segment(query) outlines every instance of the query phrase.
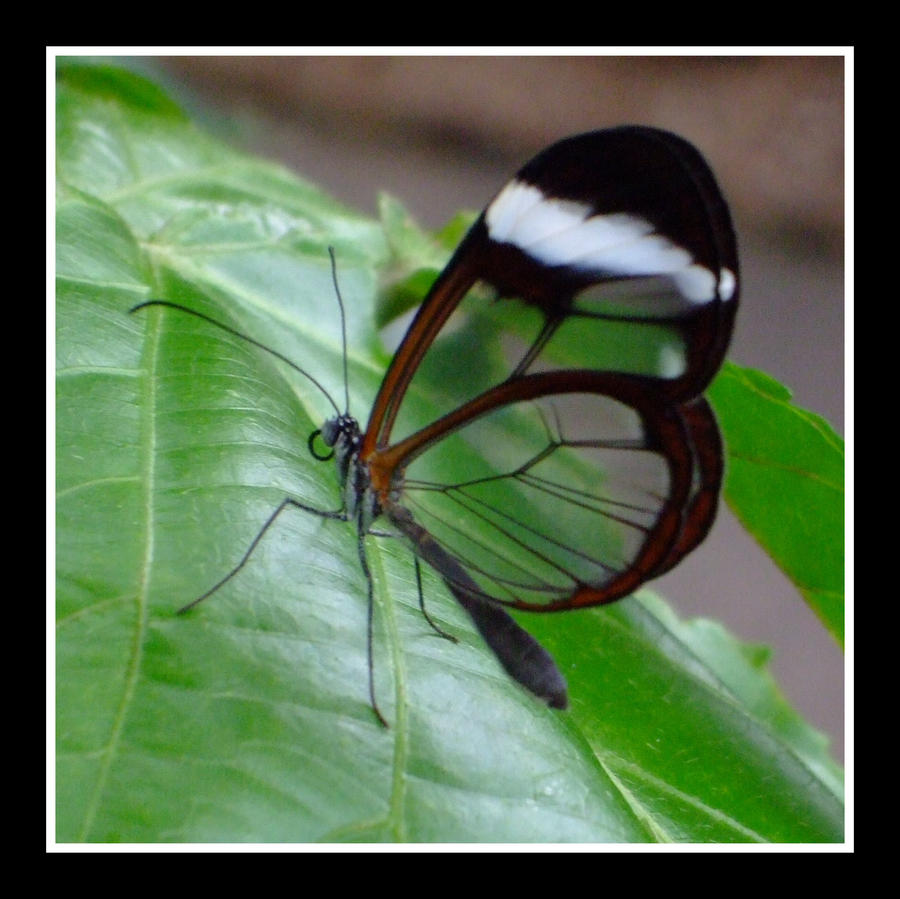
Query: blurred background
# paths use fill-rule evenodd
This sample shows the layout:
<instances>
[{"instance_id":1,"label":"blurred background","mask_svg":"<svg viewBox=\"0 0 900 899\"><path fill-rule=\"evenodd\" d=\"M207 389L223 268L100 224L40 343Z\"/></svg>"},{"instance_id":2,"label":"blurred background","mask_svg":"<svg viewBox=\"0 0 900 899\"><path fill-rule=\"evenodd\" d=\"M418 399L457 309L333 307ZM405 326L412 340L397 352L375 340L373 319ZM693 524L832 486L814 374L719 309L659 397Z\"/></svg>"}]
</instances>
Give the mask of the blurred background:
<instances>
[{"instance_id":1,"label":"blurred background","mask_svg":"<svg viewBox=\"0 0 900 899\"><path fill-rule=\"evenodd\" d=\"M353 207L375 215L377 193L384 189L398 197L426 228L438 228L460 208L478 212L519 166L550 142L576 132L625 123L649 124L673 130L696 144L709 161L732 208L742 255L742 302L730 359L769 372L793 391L796 403L826 417L842 435L844 426L844 59L840 56L691 57L683 56L517 56L397 57L181 56L131 61L159 81L205 126L253 153L282 162ZM773 647L772 670L789 699L811 723L830 736L837 759L844 759L844 674L842 653L792 586L724 507L709 540L674 571L652 585L685 616L704 616L723 621L739 638Z\"/></svg>"}]
</instances>

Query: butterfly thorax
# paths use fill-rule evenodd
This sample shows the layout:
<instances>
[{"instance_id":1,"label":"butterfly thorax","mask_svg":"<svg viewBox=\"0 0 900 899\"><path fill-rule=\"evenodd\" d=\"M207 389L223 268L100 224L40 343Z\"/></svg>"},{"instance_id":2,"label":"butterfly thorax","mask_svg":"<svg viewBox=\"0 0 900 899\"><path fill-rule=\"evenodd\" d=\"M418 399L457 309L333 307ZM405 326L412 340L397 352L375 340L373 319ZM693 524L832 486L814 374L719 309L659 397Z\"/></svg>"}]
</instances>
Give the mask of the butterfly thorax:
<instances>
[{"instance_id":1,"label":"butterfly thorax","mask_svg":"<svg viewBox=\"0 0 900 899\"><path fill-rule=\"evenodd\" d=\"M372 486L368 466L360 460L360 450L362 442L361 430L357 420L345 413L325 421L320 432L323 442L333 448L339 482L342 489L345 509L348 519L356 521L360 530L367 531L372 522L380 515L382 510Z\"/></svg>"}]
</instances>

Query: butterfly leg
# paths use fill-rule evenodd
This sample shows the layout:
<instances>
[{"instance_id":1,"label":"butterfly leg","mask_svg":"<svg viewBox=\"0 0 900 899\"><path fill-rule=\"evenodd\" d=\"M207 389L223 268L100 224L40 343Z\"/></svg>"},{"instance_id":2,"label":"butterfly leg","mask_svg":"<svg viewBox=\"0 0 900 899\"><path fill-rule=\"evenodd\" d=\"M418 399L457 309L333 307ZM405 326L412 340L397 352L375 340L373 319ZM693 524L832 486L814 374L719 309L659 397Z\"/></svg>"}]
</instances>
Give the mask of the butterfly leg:
<instances>
[{"instance_id":1,"label":"butterfly leg","mask_svg":"<svg viewBox=\"0 0 900 899\"><path fill-rule=\"evenodd\" d=\"M420 609L425 619L435 632L440 636L457 644L458 640L455 636L448 633L438 626L430 616L425 608L424 595L421 579L421 568L418 555L414 554L413 555Z\"/></svg>"},{"instance_id":2,"label":"butterfly leg","mask_svg":"<svg viewBox=\"0 0 900 899\"><path fill-rule=\"evenodd\" d=\"M196 599L177 610L177 614L182 614L193 608L216 592L242 569L265 534L283 510L289 507L294 507L306 512L312 513L321 517L342 520L346 520L346 513L342 510L332 512L317 509L307 506L287 496L271 514L265 522L236 566L212 587Z\"/></svg>"},{"instance_id":3,"label":"butterfly leg","mask_svg":"<svg viewBox=\"0 0 900 899\"><path fill-rule=\"evenodd\" d=\"M361 528L358 534L358 554L367 585L367 646L369 691L371 708L382 727L389 728L388 723L378 707L375 694L374 669L373 651L374 647L374 592L373 581L367 559L364 545L365 533Z\"/></svg>"}]
</instances>

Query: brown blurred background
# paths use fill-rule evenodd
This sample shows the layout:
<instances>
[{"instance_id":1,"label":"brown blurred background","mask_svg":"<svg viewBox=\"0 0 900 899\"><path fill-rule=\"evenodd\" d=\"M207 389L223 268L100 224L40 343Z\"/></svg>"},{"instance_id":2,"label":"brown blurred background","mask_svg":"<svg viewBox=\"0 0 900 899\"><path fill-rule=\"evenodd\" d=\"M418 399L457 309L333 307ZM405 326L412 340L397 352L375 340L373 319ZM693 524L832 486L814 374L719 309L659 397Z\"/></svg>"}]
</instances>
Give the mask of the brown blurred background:
<instances>
[{"instance_id":1,"label":"brown blurred background","mask_svg":"<svg viewBox=\"0 0 900 899\"><path fill-rule=\"evenodd\" d=\"M771 57L495 57L252 57L193 57L140 60L192 113L231 142L287 165L350 205L374 214L378 190L393 192L428 227L439 227L460 207L478 211L509 176L542 146L574 132L625 123L649 124L673 130L695 143L709 160L732 207L742 251L742 303L730 359L769 372L794 391L796 402L826 417L842 434L844 411L844 60L841 56ZM653 584L685 616L701 615L721 620L740 638L773 646L772 669L788 697L810 722L831 736L837 759L843 758L843 655L788 581L724 508L709 540L672 573Z\"/></svg>"}]
</instances>

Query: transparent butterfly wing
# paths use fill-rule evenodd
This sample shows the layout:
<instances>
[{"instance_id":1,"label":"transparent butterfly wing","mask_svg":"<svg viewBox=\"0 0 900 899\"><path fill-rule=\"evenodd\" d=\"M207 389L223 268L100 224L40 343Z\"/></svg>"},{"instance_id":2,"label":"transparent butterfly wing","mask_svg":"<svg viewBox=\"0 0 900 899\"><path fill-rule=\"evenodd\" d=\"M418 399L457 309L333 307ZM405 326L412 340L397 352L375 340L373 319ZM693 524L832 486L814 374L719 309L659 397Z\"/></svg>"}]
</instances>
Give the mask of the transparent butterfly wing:
<instances>
[{"instance_id":1,"label":"transparent butterfly wing","mask_svg":"<svg viewBox=\"0 0 900 899\"><path fill-rule=\"evenodd\" d=\"M363 452L383 507L402 530L411 519L447 551L468 591L520 608L553 609L613 601L674 564L702 540L713 520L721 479L721 443L712 411L699 395L721 363L730 338L738 298L737 254L727 210L706 163L686 141L653 129L627 128L578 136L551 147L526 166L501 190L477 221L424 302L384 379L364 437Z\"/></svg>"}]
</instances>

